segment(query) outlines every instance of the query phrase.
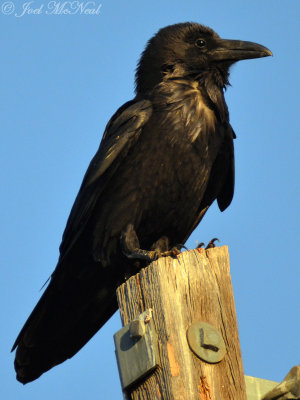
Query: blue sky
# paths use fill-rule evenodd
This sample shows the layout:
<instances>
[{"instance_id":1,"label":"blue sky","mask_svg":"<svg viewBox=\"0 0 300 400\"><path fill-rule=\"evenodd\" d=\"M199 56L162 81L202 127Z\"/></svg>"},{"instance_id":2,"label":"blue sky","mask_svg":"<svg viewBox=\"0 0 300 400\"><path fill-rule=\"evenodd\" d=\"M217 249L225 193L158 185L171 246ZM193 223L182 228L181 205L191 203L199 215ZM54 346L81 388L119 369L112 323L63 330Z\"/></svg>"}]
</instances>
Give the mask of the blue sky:
<instances>
[{"instance_id":1,"label":"blue sky","mask_svg":"<svg viewBox=\"0 0 300 400\"><path fill-rule=\"evenodd\" d=\"M49 2L33 1L29 8L42 10L39 14L21 16L24 3L19 0L13 6L4 0L0 5L1 34L0 39L1 120L0 171L2 193L0 229L1 248L0 265L1 271L0 398L7 400L67 399L80 400L85 398L122 399L114 352L113 335L121 326L118 312L74 358L44 374L39 380L24 386L16 381L13 366L13 356L9 351L18 332L41 295L40 288L54 269L58 255L58 248L67 217L88 164L97 148L107 121L119 106L133 97L133 81L136 62L148 39L161 27L177 22L194 21L210 26L225 38L248 40L263 44L273 51L274 57L240 62L231 69L231 86L226 93L232 124L237 136L235 143L236 159L236 191L231 207L222 214L214 204L187 243L192 249L198 241L206 241L216 236L229 247L232 274L245 374L280 381L292 366L299 364L299 285L299 257L297 253L299 241L299 45L299 24L295 17L300 7L299 0L256 0L204 1L200 0L96 1L95 6L102 4L98 15L46 15Z\"/></svg>"}]
</instances>

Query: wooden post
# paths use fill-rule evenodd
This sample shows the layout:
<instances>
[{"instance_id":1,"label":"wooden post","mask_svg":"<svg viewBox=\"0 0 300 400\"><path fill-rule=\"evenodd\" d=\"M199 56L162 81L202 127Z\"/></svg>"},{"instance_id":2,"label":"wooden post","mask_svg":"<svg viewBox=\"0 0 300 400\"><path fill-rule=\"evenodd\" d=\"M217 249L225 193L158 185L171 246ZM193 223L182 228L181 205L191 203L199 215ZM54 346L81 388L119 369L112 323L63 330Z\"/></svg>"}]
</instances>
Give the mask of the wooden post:
<instances>
[{"instance_id":1,"label":"wooden post","mask_svg":"<svg viewBox=\"0 0 300 400\"><path fill-rule=\"evenodd\" d=\"M160 366L151 374L139 382L127 395L129 399L136 400L240 400L246 400L246 394L234 301L230 275L229 255L227 246L206 250L202 249L183 252L176 258L161 258L129 279L117 289L117 294L122 321L125 326L147 309L153 308L153 320L158 337L158 350L160 358ZM191 351L187 339L187 331L191 324L198 321L204 321L214 326L224 339L226 350L225 357L219 363L211 364L201 360Z\"/></svg>"}]
</instances>

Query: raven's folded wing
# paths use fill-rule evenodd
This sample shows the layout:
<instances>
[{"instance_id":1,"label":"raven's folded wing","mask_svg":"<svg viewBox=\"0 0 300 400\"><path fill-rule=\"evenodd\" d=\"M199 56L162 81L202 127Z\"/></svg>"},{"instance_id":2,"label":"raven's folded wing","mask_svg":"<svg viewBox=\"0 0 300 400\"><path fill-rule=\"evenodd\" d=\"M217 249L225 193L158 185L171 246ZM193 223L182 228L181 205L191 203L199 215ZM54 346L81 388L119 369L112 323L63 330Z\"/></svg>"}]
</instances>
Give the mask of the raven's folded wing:
<instances>
[{"instance_id":1,"label":"raven's folded wing","mask_svg":"<svg viewBox=\"0 0 300 400\"><path fill-rule=\"evenodd\" d=\"M120 165L122 160L126 157L130 148L138 139L141 133L143 127L149 119L152 113L152 106L150 101L146 100L137 101L133 100L124 104L114 115L108 123L98 150L91 162L85 175L80 189L73 206L65 229L60 247L61 257L65 254L80 234L87 223L94 206L108 183L111 177L116 171Z\"/></svg>"}]
</instances>

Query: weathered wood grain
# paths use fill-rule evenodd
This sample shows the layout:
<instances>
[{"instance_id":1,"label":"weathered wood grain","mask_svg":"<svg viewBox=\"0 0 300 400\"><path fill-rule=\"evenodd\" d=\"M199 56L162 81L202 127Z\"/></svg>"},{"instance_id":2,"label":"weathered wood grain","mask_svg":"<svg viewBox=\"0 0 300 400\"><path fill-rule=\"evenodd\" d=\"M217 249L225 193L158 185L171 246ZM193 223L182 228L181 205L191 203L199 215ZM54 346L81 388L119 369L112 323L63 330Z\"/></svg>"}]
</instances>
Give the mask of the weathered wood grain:
<instances>
[{"instance_id":1,"label":"weathered wood grain","mask_svg":"<svg viewBox=\"0 0 300 400\"><path fill-rule=\"evenodd\" d=\"M128 394L128 398L135 400L152 400L156 399L171 400L246 400L246 394L234 301L230 275L229 255L227 246L206 250L192 250L181 253L177 259L167 258L161 258L129 279L117 289L117 294L123 326L127 324L148 308L152 308L154 324L158 335L158 346L161 362L161 366L147 378L142 381ZM227 352L223 360L217 364L209 364L199 359L189 348L186 334L189 327L194 321L203 321L211 324L220 332L225 342Z\"/></svg>"}]
</instances>

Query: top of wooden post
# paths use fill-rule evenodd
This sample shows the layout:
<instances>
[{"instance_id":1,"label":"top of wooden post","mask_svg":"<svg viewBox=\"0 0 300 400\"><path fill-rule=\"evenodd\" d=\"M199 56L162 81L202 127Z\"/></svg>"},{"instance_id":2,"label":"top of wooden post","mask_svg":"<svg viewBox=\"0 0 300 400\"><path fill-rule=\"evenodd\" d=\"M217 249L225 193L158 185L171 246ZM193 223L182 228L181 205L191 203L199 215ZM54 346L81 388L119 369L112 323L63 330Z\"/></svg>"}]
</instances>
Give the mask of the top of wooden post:
<instances>
[{"instance_id":1,"label":"top of wooden post","mask_svg":"<svg viewBox=\"0 0 300 400\"><path fill-rule=\"evenodd\" d=\"M147 309L153 309L153 320L158 338L158 348L160 360L160 366L147 379L140 382L130 391L129 398L134 399L197 400L245 400L246 396L235 310L230 274L229 257L227 246L207 250L199 249L183 252L176 258L161 258L140 271L137 275L130 278L118 288L117 293L121 316L124 326L134 319ZM190 348L187 339L187 332L190 326L197 321L203 321L213 326L220 334L225 342L226 352L224 359L215 364L208 363L199 358Z\"/></svg>"}]
</instances>

